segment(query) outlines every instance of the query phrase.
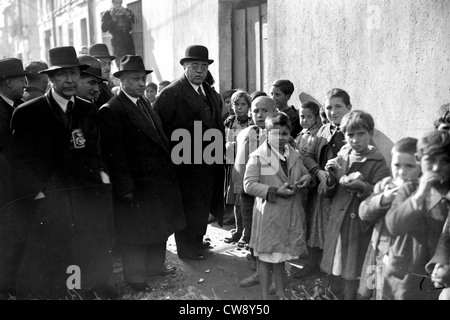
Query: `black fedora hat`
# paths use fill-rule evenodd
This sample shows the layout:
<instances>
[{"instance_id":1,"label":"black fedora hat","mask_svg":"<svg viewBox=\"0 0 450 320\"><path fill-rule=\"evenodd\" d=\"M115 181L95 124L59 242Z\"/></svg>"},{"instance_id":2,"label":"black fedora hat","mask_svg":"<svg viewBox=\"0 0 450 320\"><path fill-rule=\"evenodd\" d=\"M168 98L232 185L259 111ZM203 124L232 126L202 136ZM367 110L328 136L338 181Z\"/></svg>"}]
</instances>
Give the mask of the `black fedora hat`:
<instances>
[{"instance_id":1,"label":"black fedora hat","mask_svg":"<svg viewBox=\"0 0 450 320\"><path fill-rule=\"evenodd\" d=\"M78 67L82 70L89 68L89 65L81 65L78 60L75 48L72 45L67 47L60 47L54 48L49 50L49 68L45 70L40 71L39 73L47 73L61 69Z\"/></svg>"},{"instance_id":2,"label":"black fedora hat","mask_svg":"<svg viewBox=\"0 0 450 320\"><path fill-rule=\"evenodd\" d=\"M121 59L119 67L119 71L118 71L114 73L114 77L118 78L120 77L122 73L129 71L146 72L144 73L149 74L153 72L153 70L146 70L145 66L144 65L142 57L138 55L126 55Z\"/></svg>"},{"instance_id":3,"label":"black fedora hat","mask_svg":"<svg viewBox=\"0 0 450 320\"><path fill-rule=\"evenodd\" d=\"M82 55L77 57L81 65L82 64L89 65L89 68L82 70L82 74L87 74L93 76L98 79L104 81L108 81L108 79L102 77L102 71L101 64L100 60L97 59L89 55Z\"/></svg>"},{"instance_id":4,"label":"black fedora hat","mask_svg":"<svg viewBox=\"0 0 450 320\"><path fill-rule=\"evenodd\" d=\"M21 60L16 58L6 58L0 60L0 79L6 79L24 76L31 74L31 72L29 71L24 70L23 64Z\"/></svg>"},{"instance_id":5,"label":"black fedora hat","mask_svg":"<svg viewBox=\"0 0 450 320\"><path fill-rule=\"evenodd\" d=\"M193 45L186 48L185 53L185 57L179 61L182 66L185 62L195 60L208 62L208 64L213 64L214 60L209 59L209 53L208 49L204 46L200 45Z\"/></svg>"},{"instance_id":6,"label":"black fedora hat","mask_svg":"<svg viewBox=\"0 0 450 320\"><path fill-rule=\"evenodd\" d=\"M112 61L117 58L116 57L112 55L110 55L109 50L106 44L104 44L98 43L100 44L95 44L89 47L88 51L88 55L95 57L93 58L102 59L104 58Z\"/></svg>"}]
</instances>

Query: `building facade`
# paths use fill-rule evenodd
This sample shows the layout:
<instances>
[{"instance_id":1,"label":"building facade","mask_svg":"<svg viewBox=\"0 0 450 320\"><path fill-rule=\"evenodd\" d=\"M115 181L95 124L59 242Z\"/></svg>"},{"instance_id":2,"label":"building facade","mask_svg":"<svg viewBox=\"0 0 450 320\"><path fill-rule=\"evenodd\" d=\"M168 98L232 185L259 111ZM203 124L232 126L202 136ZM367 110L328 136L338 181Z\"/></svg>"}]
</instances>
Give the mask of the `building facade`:
<instances>
[{"instance_id":1,"label":"building facade","mask_svg":"<svg viewBox=\"0 0 450 320\"><path fill-rule=\"evenodd\" d=\"M269 0L124 0L124 5L135 13L136 21L133 31L137 52L143 56L147 67L155 71L148 77L155 82L177 79L183 71L179 63L187 46L196 43L209 47L210 58L215 60L210 69L216 81L215 88L221 92L233 88L241 88L250 92L257 90L269 92L271 83L278 79L289 79L295 84L296 90L290 103L297 107L301 104L299 94L306 93L321 101L328 90L339 87L349 92L355 109L367 110L374 115L377 127L393 142L406 135L418 137L432 128L432 120L439 106L450 101L450 38L447 33L450 22L450 1L444 0ZM13 3L37 3L37 27L40 45L40 57L45 59L49 49L55 46L72 45L78 49L99 42L110 44L110 35L101 31L101 14L111 7L111 0L20 0ZM12 53L18 56L19 50Z\"/></svg>"}]
</instances>

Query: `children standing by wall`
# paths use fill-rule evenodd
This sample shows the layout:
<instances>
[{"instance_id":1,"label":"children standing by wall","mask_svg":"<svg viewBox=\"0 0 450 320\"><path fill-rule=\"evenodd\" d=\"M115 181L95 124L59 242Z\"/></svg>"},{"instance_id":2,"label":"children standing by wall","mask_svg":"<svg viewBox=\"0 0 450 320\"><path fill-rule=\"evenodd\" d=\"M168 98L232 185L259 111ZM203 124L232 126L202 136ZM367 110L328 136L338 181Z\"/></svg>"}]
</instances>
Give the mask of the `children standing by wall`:
<instances>
[{"instance_id":1,"label":"children standing by wall","mask_svg":"<svg viewBox=\"0 0 450 320\"><path fill-rule=\"evenodd\" d=\"M408 182L417 183L421 172L420 167L416 160L416 152L417 139L408 137L402 139L395 144L392 150L391 170L392 176L384 179L377 183L371 196L362 202L359 208L359 215L362 221L374 224L374 227L370 244L367 251L361 277L358 293L365 299L383 300L389 297L395 297L395 292L391 292L399 287L403 280L393 275L389 277L385 277L385 273L387 269L389 251L394 242L397 241L405 244L409 240L393 238L387 230L385 225L384 218L401 186ZM384 286L385 281L389 282Z\"/></svg>"},{"instance_id":2,"label":"children standing by wall","mask_svg":"<svg viewBox=\"0 0 450 320\"><path fill-rule=\"evenodd\" d=\"M325 170L325 166L328 160L336 157L339 151L346 142L343 134L340 129L341 120L352 108L349 94L344 90L336 88L328 92L324 101L324 109L330 122L322 127L318 132L316 137L311 146L307 149L304 161L304 165L316 180L318 186L325 186L329 174ZM322 251L324 247L324 240L326 227L328 219L328 213L331 201L319 194L317 192L312 199L313 204L307 243L309 250L309 260L305 267L299 272L295 273L295 278L301 278L309 276L320 271L320 262L322 258Z\"/></svg>"},{"instance_id":3,"label":"children standing by wall","mask_svg":"<svg viewBox=\"0 0 450 320\"><path fill-rule=\"evenodd\" d=\"M409 183L400 189L385 219L388 231L395 236L408 236L414 238L415 242L409 255L403 257L394 255L389 258L399 260L396 264L405 269L409 276L403 284L404 298L409 300L414 299L437 299L440 292L430 288L434 288L433 282L437 277L431 276L434 280L425 275L425 267L436 251L437 245L449 213L450 205L450 133L446 131L434 131L427 134L419 140L417 147L418 155L421 164L422 174L417 185Z\"/></svg>"},{"instance_id":4,"label":"children standing by wall","mask_svg":"<svg viewBox=\"0 0 450 320\"><path fill-rule=\"evenodd\" d=\"M365 255L370 239L372 227L361 220L358 215L359 204L373 192L373 186L382 179L390 175L389 169L384 158L377 148L371 145L374 128L374 122L371 115L363 111L352 111L343 117L341 127L347 143L340 151L337 157L328 161L326 168L329 174L325 188L319 191L323 192L324 196L332 197L332 201L325 239L323 258L320 266L327 274L337 276L344 280L344 300L355 300Z\"/></svg>"},{"instance_id":5,"label":"children standing by wall","mask_svg":"<svg viewBox=\"0 0 450 320\"><path fill-rule=\"evenodd\" d=\"M291 128L290 121L287 115L283 113L277 113L266 118L266 128L268 132L268 140L251 155L245 172L244 187L246 193L256 197L253 215L252 234L250 245L254 250L254 254L260 262L258 266L263 299L269 300L269 291L272 270L275 283L276 295L281 299L287 299L284 292L283 275L285 261L295 259L307 253L304 225L304 214L300 193L296 191L305 187L311 183L311 176L303 165L299 153L289 145Z\"/></svg>"}]
</instances>

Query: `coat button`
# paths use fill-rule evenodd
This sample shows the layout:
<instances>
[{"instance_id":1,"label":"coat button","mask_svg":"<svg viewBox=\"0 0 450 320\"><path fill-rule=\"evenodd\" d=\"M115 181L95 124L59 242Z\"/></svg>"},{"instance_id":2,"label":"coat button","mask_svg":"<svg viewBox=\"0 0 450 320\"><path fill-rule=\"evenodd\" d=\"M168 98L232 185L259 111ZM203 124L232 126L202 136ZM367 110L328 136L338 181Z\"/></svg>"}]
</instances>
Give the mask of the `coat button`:
<instances>
[{"instance_id":1,"label":"coat button","mask_svg":"<svg viewBox=\"0 0 450 320\"><path fill-rule=\"evenodd\" d=\"M351 213L350 217L352 218L350 219L355 219L356 218L356 214L355 213Z\"/></svg>"}]
</instances>

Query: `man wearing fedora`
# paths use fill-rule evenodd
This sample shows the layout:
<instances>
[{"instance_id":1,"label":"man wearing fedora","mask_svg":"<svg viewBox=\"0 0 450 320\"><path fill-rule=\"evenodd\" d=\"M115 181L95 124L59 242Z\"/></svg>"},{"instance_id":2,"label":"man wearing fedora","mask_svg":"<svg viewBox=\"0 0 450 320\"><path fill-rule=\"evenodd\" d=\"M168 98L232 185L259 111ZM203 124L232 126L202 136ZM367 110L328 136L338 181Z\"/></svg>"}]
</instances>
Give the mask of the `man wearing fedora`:
<instances>
[{"instance_id":1,"label":"man wearing fedora","mask_svg":"<svg viewBox=\"0 0 450 320\"><path fill-rule=\"evenodd\" d=\"M88 55L83 55L78 57L80 64L89 66L89 68L82 70L80 74L80 79L78 84L77 95L79 97L95 104L95 102L98 97L100 93L100 85L104 83L107 79L102 77L102 73L101 64L100 60ZM98 109L102 106L96 105Z\"/></svg>"},{"instance_id":2,"label":"man wearing fedora","mask_svg":"<svg viewBox=\"0 0 450 320\"><path fill-rule=\"evenodd\" d=\"M30 74L30 72L25 70L21 60L16 58L8 58L0 60L0 149L6 153L8 148L11 136L10 124L12 115L16 107L23 102L22 98L24 93L24 90L27 86L26 76Z\"/></svg>"},{"instance_id":3,"label":"man wearing fedora","mask_svg":"<svg viewBox=\"0 0 450 320\"><path fill-rule=\"evenodd\" d=\"M224 135L224 125L221 117L222 107L222 101L220 97L205 81L209 66L214 61L208 58L209 53L206 47L194 44L186 49L185 56L180 62L184 69L184 74L164 89L155 103L154 108L160 115L166 135L170 138L174 132L179 129L188 130L194 142L194 128L195 122L202 122L202 133L210 129L217 129ZM203 164L183 164L176 166L177 174L180 185L187 225L185 229L175 234L178 256L183 259L200 260L206 259L202 249L210 245L202 240L207 229L209 214L216 216L221 224L223 219L223 196L224 168L223 164L207 164L203 160ZM202 149L202 156L204 148L209 144L205 142ZM196 150L192 144L192 156ZM180 142L173 142L173 147Z\"/></svg>"},{"instance_id":4,"label":"man wearing fedora","mask_svg":"<svg viewBox=\"0 0 450 320\"><path fill-rule=\"evenodd\" d=\"M166 275L175 272L175 268L165 267L166 243L169 236L185 227L185 222L180 192L174 167L172 163L168 140L164 133L159 117L152 109L149 102L144 96L147 77L153 70L146 70L141 56L125 55L120 63L120 70L113 75L120 79L120 93L100 109L101 146L104 159L110 171L115 200L114 213L117 238L121 253L125 282L137 291L148 290L148 282L153 276Z\"/></svg>"},{"instance_id":5,"label":"man wearing fedora","mask_svg":"<svg viewBox=\"0 0 450 320\"><path fill-rule=\"evenodd\" d=\"M111 91L113 85L111 79L111 71L112 63L117 57L110 55L109 50L106 44L97 43L90 46L88 51L88 55L100 60L102 69L102 77L107 79L107 83L103 82L100 85L100 94L96 101L96 105L100 107L114 97Z\"/></svg>"},{"instance_id":6,"label":"man wearing fedora","mask_svg":"<svg viewBox=\"0 0 450 320\"><path fill-rule=\"evenodd\" d=\"M29 218L28 236L17 275L16 290L19 298L28 299L71 299L70 290L76 291L83 299L112 298L116 296L115 288L112 284L112 257L111 252L112 242L111 235L113 218L112 213L112 189L106 167L99 157L98 110L94 105L76 96L81 71L89 69L89 65L80 65L74 47L59 47L49 50L49 68L40 72L48 75L52 87L46 95L23 104L13 114L11 125L13 132L10 151L12 168L17 198L29 203L33 211ZM75 287L68 287L69 279L73 272L75 278L81 279L81 283L74 280Z\"/></svg>"},{"instance_id":7,"label":"man wearing fedora","mask_svg":"<svg viewBox=\"0 0 450 320\"><path fill-rule=\"evenodd\" d=\"M37 60L33 60L25 64L25 70L31 72L26 77L28 84L23 95L23 99L25 102L43 96L46 92L48 88L49 83L48 76L45 74L38 73L43 70L48 69L48 66L46 62Z\"/></svg>"}]
</instances>

